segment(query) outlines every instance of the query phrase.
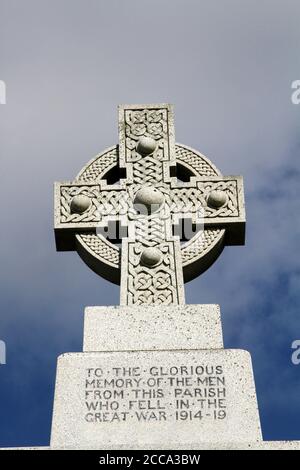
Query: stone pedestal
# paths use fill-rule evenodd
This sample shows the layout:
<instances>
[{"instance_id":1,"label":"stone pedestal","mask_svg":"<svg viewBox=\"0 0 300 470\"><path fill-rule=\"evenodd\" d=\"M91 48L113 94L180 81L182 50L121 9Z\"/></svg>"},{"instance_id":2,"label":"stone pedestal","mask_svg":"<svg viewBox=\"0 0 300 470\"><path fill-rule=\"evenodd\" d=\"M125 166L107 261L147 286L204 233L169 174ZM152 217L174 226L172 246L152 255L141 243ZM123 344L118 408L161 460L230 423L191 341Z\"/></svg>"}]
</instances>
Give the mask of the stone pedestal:
<instances>
[{"instance_id":1,"label":"stone pedestal","mask_svg":"<svg viewBox=\"0 0 300 470\"><path fill-rule=\"evenodd\" d=\"M97 351L124 351L155 350L210 349L223 348L223 340L221 322L220 309L218 305L212 304L208 305L162 306L106 307L86 307L85 312L83 352Z\"/></svg>"},{"instance_id":2,"label":"stone pedestal","mask_svg":"<svg viewBox=\"0 0 300 470\"><path fill-rule=\"evenodd\" d=\"M192 439L200 445L205 442L254 442L262 439L261 435L255 390L249 352L238 350L219 350L205 350L114 352L101 352L61 355L58 361L58 367L51 444L51 448L116 449L138 449L159 448L161 444L171 449L189 446Z\"/></svg>"},{"instance_id":3,"label":"stone pedestal","mask_svg":"<svg viewBox=\"0 0 300 470\"><path fill-rule=\"evenodd\" d=\"M262 439L250 356L248 352L239 350L223 350L223 345L219 307L215 305L188 305L173 307L87 307L85 315L84 342L84 353L63 354L58 360L57 375L51 438L51 448L56 449L151 449L158 448L173 449L210 446L214 444L239 446L260 442Z\"/></svg>"},{"instance_id":4,"label":"stone pedestal","mask_svg":"<svg viewBox=\"0 0 300 470\"><path fill-rule=\"evenodd\" d=\"M264 442L262 438L250 354L242 350L224 350L219 306L215 305L186 305L182 306L88 307L85 312L84 352L64 354L58 358L55 394L50 447L18 448L24 450L69 449L124 450L174 450L178 449L201 450L285 450L300 449L300 441Z\"/></svg>"}]
</instances>

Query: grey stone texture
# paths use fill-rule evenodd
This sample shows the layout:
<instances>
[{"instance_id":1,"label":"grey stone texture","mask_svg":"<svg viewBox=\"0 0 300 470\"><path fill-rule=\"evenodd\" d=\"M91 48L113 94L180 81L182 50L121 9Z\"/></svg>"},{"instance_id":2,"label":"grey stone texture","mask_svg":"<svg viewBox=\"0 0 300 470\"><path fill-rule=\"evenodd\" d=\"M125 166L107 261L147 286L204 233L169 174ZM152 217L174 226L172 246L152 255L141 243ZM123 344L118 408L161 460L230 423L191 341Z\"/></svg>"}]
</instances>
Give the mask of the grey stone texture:
<instances>
[{"instance_id":1,"label":"grey stone texture","mask_svg":"<svg viewBox=\"0 0 300 470\"><path fill-rule=\"evenodd\" d=\"M197 443L191 443L184 446L178 445L176 449L189 450L259 450L270 450L274 451L279 450L285 450L289 451L294 450L300 450L300 441L256 441L258 442L246 443L201 443L200 445ZM0 451L3 450L51 450L50 446L48 447L24 447L18 448L14 447L10 448L0 448ZM173 450L173 446L171 449L169 446L164 446L164 443L161 443L159 447L156 447L152 449L165 450ZM120 447L121 450L127 450L127 447ZM150 445L146 450L151 450ZM96 450L102 450L98 446ZM137 451L142 448L136 448Z\"/></svg>"},{"instance_id":2,"label":"grey stone texture","mask_svg":"<svg viewBox=\"0 0 300 470\"><path fill-rule=\"evenodd\" d=\"M208 305L160 306L135 306L134 308L125 306L107 307L87 307L85 311L83 351L88 352L92 351L157 350L208 349L223 349L223 343L220 310L218 305L210 304Z\"/></svg>"},{"instance_id":3,"label":"grey stone texture","mask_svg":"<svg viewBox=\"0 0 300 470\"><path fill-rule=\"evenodd\" d=\"M205 350L160 351L75 353L65 354L59 357L58 363L51 438L51 448L117 449L158 448L162 445L166 448L188 447L193 441L199 447L204 443L231 443L239 444L259 441L262 439L250 355L245 350Z\"/></svg>"}]
</instances>

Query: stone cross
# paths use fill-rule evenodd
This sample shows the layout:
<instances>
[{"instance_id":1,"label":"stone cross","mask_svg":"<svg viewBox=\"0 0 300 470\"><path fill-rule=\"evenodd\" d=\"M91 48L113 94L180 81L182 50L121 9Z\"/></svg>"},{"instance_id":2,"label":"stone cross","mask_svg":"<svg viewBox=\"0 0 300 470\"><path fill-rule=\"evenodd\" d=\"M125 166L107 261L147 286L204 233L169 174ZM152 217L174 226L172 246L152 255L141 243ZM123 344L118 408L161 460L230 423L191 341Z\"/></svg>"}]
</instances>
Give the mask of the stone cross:
<instances>
[{"instance_id":1,"label":"stone cross","mask_svg":"<svg viewBox=\"0 0 300 470\"><path fill-rule=\"evenodd\" d=\"M124 105L119 107L119 145L108 149L95 157L79 174L75 181L55 184L55 230L57 249L62 251L76 249L87 264L96 272L107 279L121 284L121 305L146 304L184 304L184 282L196 277L213 263L225 245L238 245L244 243L245 231L245 214L242 176L223 177L215 166L203 155L188 147L175 143L173 110L170 104L152 104L148 105ZM121 238L112 229L114 221L118 226L118 231L126 229L126 235ZM189 227L188 233L178 234L178 229Z\"/></svg>"}]
</instances>

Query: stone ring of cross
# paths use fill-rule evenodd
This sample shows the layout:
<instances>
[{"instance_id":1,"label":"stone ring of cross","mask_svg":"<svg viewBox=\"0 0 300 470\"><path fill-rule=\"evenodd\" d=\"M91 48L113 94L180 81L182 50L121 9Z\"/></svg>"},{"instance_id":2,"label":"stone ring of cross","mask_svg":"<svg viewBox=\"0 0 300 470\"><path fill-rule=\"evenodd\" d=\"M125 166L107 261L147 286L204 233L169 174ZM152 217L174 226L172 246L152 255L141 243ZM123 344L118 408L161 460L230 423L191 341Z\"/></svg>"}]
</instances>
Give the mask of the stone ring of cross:
<instances>
[{"instance_id":1,"label":"stone ring of cross","mask_svg":"<svg viewBox=\"0 0 300 470\"><path fill-rule=\"evenodd\" d=\"M191 280L207 269L218 257L225 245L243 245L245 238L245 218L243 180L241 176L223 177L219 170L203 155L187 146L175 143L173 107L168 104L152 104L148 105L119 105L119 144L100 153L82 169L74 181L55 183L55 231L57 250L62 251L76 250L89 267L101 276L115 283L121 283L121 305L146 304L184 304L184 282Z\"/></svg>"}]
</instances>

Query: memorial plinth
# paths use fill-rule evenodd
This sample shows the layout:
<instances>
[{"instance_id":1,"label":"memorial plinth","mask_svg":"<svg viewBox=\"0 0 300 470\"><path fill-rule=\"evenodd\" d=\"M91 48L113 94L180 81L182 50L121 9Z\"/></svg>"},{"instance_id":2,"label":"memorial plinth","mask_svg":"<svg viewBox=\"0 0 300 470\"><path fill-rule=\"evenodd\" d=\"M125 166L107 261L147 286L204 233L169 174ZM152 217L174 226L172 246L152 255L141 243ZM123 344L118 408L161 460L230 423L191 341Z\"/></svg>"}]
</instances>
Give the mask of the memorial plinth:
<instances>
[{"instance_id":1,"label":"memorial plinth","mask_svg":"<svg viewBox=\"0 0 300 470\"><path fill-rule=\"evenodd\" d=\"M247 351L219 349L215 339L211 349L197 349L194 344L189 348L179 349L179 338L174 342L175 349L152 348L161 344L150 344L145 331L141 335L139 349L132 350L131 330L127 330L129 345L126 349L124 337L121 349L104 351L102 342L99 338L99 351L64 354L58 360L51 441L51 449L150 449L163 447L171 449L188 448L192 441L200 448L204 443L233 443L237 444L262 441L250 355ZM172 315L172 307L167 307L161 315L154 315L152 322L159 329L161 320L164 329L166 314ZM118 311L118 316L110 320L110 324L115 321L119 324L119 315L126 312ZM170 338L176 330L176 322L169 329ZM183 337L187 337L189 325L187 320L187 331L181 330ZM87 318L90 322L91 309L87 309ZM102 318L105 308L100 308ZM213 311L215 306L206 306ZM148 329L151 322L148 318Z\"/></svg>"}]
</instances>

